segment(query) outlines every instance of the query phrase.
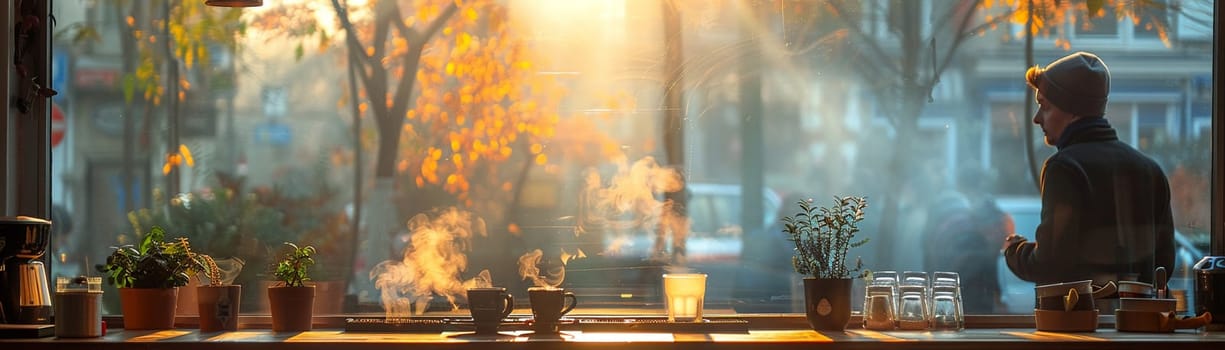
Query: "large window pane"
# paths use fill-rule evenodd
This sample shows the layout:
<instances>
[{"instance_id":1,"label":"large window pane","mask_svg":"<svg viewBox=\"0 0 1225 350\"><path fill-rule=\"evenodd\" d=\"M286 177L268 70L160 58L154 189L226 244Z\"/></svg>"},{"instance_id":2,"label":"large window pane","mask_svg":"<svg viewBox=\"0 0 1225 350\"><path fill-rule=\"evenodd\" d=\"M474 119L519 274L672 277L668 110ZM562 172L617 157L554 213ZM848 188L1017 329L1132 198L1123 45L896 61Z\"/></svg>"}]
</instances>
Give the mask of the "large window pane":
<instances>
[{"instance_id":1,"label":"large window pane","mask_svg":"<svg viewBox=\"0 0 1225 350\"><path fill-rule=\"evenodd\" d=\"M796 213L796 200L861 194L871 201L861 232L873 242L850 252L872 270L955 270L974 283L972 313L1032 313L1032 287L998 266L1002 216L1011 217L1017 233L1032 236L1041 208L1035 174L1054 151L1034 124L1026 95L1024 18L1003 2L989 9L948 1L657 1L653 0L353 1L340 13L327 0L265 1L264 7L236 10L205 7L201 1L80 1L56 2L55 66L66 84L54 101L66 118L65 139L53 147L53 198L59 227L53 270L60 275L91 273L114 245L133 243L154 224L189 239L200 252L246 261L235 282L245 284L243 312L268 312L261 290L271 283L270 264L286 240L318 247L319 313L446 313L466 308L464 287L485 284L506 287L526 306L527 287L548 284L574 289L582 301L576 313L662 314L661 273L686 269L708 273L707 313L802 312L801 277L791 267L792 244L783 234L779 218ZM1032 61L1042 65L1075 50L1091 50L1107 60L1113 84L1107 117L1122 139L1158 161L1170 177L1180 246L1175 288L1188 288L1187 263L1202 256L1208 245L1211 37L1168 35L1166 45L1101 47L1100 35L1118 36L1118 11L1134 11L1124 2L1106 1L1101 16L1086 16L1084 6L1027 10L1042 17ZM980 246L931 250L932 237L967 227L984 236ZM1162 19L1213 15L1161 9L1128 28L1170 26ZM980 252L981 261L955 266L954 254ZM108 292L106 312L119 313L117 293Z\"/></svg>"}]
</instances>

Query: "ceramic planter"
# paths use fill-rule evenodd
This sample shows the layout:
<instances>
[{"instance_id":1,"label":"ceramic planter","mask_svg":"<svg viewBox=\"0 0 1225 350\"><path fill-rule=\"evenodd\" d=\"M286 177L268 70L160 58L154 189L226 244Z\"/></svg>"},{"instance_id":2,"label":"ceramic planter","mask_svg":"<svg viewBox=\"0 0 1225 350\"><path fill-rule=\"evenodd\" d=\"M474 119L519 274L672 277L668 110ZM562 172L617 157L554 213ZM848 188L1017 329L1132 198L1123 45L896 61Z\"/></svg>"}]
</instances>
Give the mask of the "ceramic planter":
<instances>
[{"instance_id":1,"label":"ceramic planter","mask_svg":"<svg viewBox=\"0 0 1225 350\"><path fill-rule=\"evenodd\" d=\"M312 329L313 306L315 294L315 287L310 285L299 287L277 286L267 288L272 324L272 329L276 332L299 331L308 331Z\"/></svg>"},{"instance_id":2,"label":"ceramic planter","mask_svg":"<svg viewBox=\"0 0 1225 350\"><path fill-rule=\"evenodd\" d=\"M198 302L197 292L197 288L202 285L197 277L193 276L189 280L188 284L180 288L178 293L176 311L176 316L198 316L197 304Z\"/></svg>"},{"instance_id":3,"label":"ceramic planter","mask_svg":"<svg viewBox=\"0 0 1225 350\"><path fill-rule=\"evenodd\" d=\"M241 285L222 285L218 286L197 286L197 308L199 316L200 332L234 331L238 330L238 325L241 301Z\"/></svg>"},{"instance_id":4,"label":"ceramic planter","mask_svg":"<svg viewBox=\"0 0 1225 350\"><path fill-rule=\"evenodd\" d=\"M178 288L149 289L143 288L119 288L121 307L124 323L123 328L129 330L147 330L170 329L174 328Z\"/></svg>"},{"instance_id":5,"label":"ceramic planter","mask_svg":"<svg viewBox=\"0 0 1225 350\"><path fill-rule=\"evenodd\" d=\"M346 289L344 281L317 281L314 280L305 282L306 285L312 285L316 287L313 309L314 314L321 315L336 315L343 314L344 310L344 301ZM256 296L260 302L254 303L244 303L244 310L255 313L270 313L268 302L267 292L270 287L276 286L278 282L272 281L260 281L258 291Z\"/></svg>"},{"instance_id":6,"label":"ceramic planter","mask_svg":"<svg viewBox=\"0 0 1225 350\"><path fill-rule=\"evenodd\" d=\"M805 308L807 320L812 328L819 331L843 331L851 318L851 295L852 279L828 279L804 278Z\"/></svg>"}]
</instances>

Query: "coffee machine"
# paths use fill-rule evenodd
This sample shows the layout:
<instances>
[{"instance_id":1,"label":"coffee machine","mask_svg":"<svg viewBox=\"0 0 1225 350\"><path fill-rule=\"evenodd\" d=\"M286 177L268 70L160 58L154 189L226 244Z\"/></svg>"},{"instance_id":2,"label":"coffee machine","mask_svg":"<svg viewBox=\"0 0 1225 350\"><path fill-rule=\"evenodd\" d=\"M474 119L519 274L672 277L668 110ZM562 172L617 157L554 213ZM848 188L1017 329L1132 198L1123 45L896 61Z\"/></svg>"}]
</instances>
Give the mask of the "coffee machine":
<instances>
[{"instance_id":1,"label":"coffee machine","mask_svg":"<svg viewBox=\"0 0 1225 350\"><path fill-rule=\"evenodd\" d=\"M23 216L16 217L0 217L0 326L13 325L50 324L52 312L50 299L48 274L42 259L49 245L51 222L46 220Z\"/></svg>"},{"instance_id":2,"label":"coffee machine","mask_svg":"<svg viewBox=\"0 0 1225 350\"><path fill-rule=\"evenodd\" d=\"M1215 331L1225 330L1225 256L1206 256L1193 266L1195 273L1194 312L1197 316L1207 312L1214 315L1212 322L1205 329Z\"/></svg>"}]
</instances>

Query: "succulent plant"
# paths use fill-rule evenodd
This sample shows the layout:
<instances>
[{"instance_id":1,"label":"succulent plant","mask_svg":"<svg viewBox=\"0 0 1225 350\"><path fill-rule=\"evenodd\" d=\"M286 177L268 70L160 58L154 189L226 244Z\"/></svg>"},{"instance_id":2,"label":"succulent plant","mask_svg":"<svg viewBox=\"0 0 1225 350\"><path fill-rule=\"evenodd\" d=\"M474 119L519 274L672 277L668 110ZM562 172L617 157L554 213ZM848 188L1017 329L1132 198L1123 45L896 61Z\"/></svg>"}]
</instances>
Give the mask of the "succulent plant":
<instances>
[{"instance_id":1,"label":"succulent plant","mask_svg":"<svg viewBox=\"0 0 1225 350\"><path fill-rule=\"evenodd\" d=\"M864 210L867 206L867 199L863 197L848 196L846 197L834 197L835 203L826 207L815 205L811 199L797 201L800 211L793 215L782 218L784 225L784 231L795 244L795 253L792 260L794 268L798 273L816 278L829 279L843 279L850 278L853 272L857 278L863 278L867 271L862 269L862 260L856 257L855 268L848 268L846 264L846 256L850 248L860 247L869 242L868 238L854 240L859 230L858 225L864 218Z\"/></svg>"}]
</instances>

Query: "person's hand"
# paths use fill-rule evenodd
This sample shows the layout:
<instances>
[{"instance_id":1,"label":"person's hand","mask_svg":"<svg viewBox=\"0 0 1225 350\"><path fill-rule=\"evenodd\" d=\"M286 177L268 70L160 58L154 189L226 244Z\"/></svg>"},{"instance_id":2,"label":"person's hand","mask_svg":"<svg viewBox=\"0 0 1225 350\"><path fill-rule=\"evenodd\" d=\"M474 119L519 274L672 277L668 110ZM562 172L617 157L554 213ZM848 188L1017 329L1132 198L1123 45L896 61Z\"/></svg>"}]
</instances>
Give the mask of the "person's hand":
<instances>
[{"instance_id":1,"label":"person's hand","mask_svg":"<svg viewBox=\"0 0 1225 350\"><path fill-rule=\"evenodd\" d=\"M1015 223L1011 215L1003 215L1001 225L1006 236L1001 249L1006 249L1010 243L1009 239L1016 235L1015 231Z\"/></svg>"},{"instance_id":2,"label":"person's hand","mask_svg":"<svg viewBox=\"0 0 1225 350\"><path fill-rule=\"evenodd\" d=\"M1015 234L1011 234L1005 239L1004 244L1004 251L1015 244L1026 241L1027 239L1020 235Z\"/></svg>"}]
</instances>

